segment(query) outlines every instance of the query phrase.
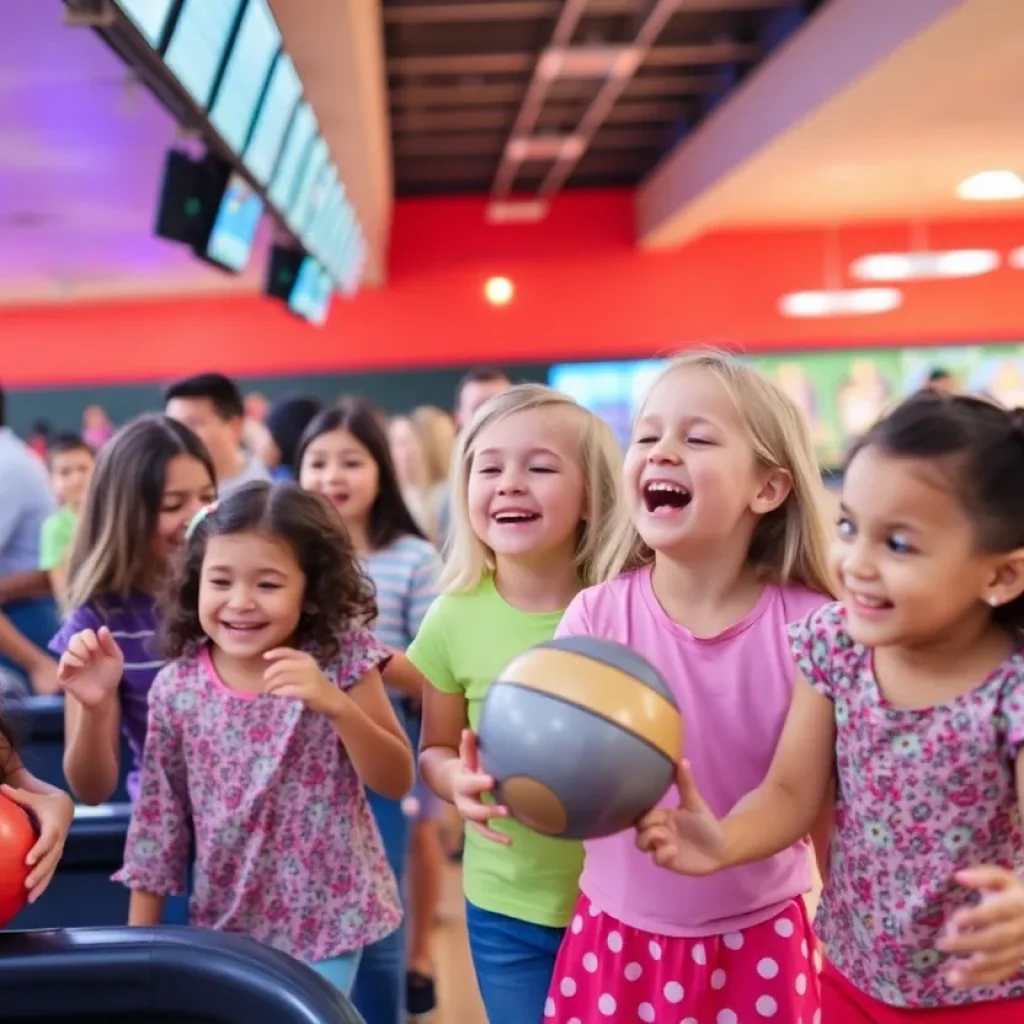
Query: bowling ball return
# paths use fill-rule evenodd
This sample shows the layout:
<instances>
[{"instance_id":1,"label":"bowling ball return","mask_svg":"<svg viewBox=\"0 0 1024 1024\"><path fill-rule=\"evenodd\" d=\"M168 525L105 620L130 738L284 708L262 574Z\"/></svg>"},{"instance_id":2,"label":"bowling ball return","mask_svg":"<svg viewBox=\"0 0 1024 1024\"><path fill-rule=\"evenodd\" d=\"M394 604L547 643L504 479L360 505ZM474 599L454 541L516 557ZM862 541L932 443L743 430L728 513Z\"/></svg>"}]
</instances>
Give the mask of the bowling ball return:
<instances>
[{"instance_id":1,"label":"bowling ball return","mask_svg":"<svg viewBox=\"0 0 1024 1024\"><path fill-rule=\"evenodd\" d=\"M189 928L165 927L157 929L99 928L0 933L0 1021L4 1024L366 1024L347 999L332 985L302 963L246 937Z\"/></svg>"}]
</instances>

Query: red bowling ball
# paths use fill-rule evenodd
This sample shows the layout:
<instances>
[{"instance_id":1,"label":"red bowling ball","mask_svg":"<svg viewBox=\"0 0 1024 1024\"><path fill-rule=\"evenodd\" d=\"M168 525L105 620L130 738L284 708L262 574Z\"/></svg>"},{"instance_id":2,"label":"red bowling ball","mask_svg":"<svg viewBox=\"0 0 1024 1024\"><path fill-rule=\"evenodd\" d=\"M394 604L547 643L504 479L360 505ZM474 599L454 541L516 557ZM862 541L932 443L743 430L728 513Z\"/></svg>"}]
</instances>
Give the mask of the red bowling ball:
<instances>
[{"instance_id":1,"label":"red bowling ball","mask_svg":"<svg viewBox=\"0 0 1024 1024\"><path fill-rule=\"evenodd\" d=\"M0 793L0 929L6 927L25 906L28 893L24 885L30 869L26 864L26 858L37 839L35 828L26 812L17 804Z\"/></svg>"}]
</instances>

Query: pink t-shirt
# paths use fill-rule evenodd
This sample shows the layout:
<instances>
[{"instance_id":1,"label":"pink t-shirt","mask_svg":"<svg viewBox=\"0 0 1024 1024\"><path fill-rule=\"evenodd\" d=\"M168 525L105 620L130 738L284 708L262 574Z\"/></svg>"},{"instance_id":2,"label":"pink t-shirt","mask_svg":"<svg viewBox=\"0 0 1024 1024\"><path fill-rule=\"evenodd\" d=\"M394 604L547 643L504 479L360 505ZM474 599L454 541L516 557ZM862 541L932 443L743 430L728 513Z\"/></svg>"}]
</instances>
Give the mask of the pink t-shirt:
<instances>
[{"instance_id":1,"label":"pink t-shirt","mask_svg":"<svg viewBox=\"0 0 1024 1024\"><path fill-rule=\"evenodd\" d=\"M685 723L685 751L702 794L716 813L722 816L765 778L788 711L795 674L786 628L829 600L804 588L767 586L754 608L743 619L714 638L698 638L670 618L655 597L648 568L580 592L565 613L557 635L590 635L626 644L657 668L671 687ZM601 911L628 925L658 934L689 937L720 935L772 919L788 902L811 888L810 844L804 842L766 861L733 868L705 878L689 878L660 869L636 848L633 830L585 843L586 855L580 888ZM671 806L679 799L673 786L663 803Z\"/></svg>"},{"instance_id":2,"label":"pink t-shirt","mask_svg":"<svg viewBox=\"0 0 1024 1024\"><path fill-rule=\"evenodd\" d=\"M123 868L113 877L132 889L171 896L183 893L192 830L195 836L194 886L190 901L191 925L246 934L303 961L318 962L361 948L395 931L402 919L397 887L357 774L328 717L307 710L297 701L267 694L238 693L223 685L206 650L197 657L178 660L160 671L149 693L149 722L140 787L126 843ZM366 629L344 635L339 659L321 668L331 681L345 690L390 656Z\"/></svg>"}]
</instances>

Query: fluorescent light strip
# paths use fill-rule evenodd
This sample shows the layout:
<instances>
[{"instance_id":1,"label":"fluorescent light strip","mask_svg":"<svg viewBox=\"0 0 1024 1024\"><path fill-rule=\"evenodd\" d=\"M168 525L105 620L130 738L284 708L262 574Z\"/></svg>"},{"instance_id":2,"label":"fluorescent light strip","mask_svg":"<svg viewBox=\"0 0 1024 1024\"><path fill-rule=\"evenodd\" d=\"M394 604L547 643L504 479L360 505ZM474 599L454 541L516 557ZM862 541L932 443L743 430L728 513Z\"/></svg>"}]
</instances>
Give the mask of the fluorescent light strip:
<instances>
[{"instance_id":1,"label":"fluorescent light strip","mask_svg":"<svg viewBox=\"0 0 1024 1024\"><path fill-rule=\"evenodd\" d=\"M814 318L874 315L891 312L903 303L903 293L897 288L862 288L858 289L807 291L795 292L782 296L779 302L779 310L785 316L793 318Z\"/></svg>"},{"instance_id":2,"label":"fluorescent light strip","mask_svg":"<svg viewBox=\"0 0 1024 1024\"><path fill-rule=\"evenodd\" d=\"M1001 258L997 251L985 249L964 249L960 250L876 253L860 257L851 264L851 274L859 280L871 282L888 282L975 277L992 272L1000 266Z\"/></svg>"},{"instance_id":3,"label":"fluorescent light strip","mask_svg":"<svg viewBox=\"0 0 1024 1024\"><path fill-rule=\"evenodd\" d=\"M1024 181L1017 173L1007 170L991 170L980 172L969 177L961 182L957 189L957 194L961 199L969 201L1010 201L1024 198Z\"/></svg>"}]
</instances>

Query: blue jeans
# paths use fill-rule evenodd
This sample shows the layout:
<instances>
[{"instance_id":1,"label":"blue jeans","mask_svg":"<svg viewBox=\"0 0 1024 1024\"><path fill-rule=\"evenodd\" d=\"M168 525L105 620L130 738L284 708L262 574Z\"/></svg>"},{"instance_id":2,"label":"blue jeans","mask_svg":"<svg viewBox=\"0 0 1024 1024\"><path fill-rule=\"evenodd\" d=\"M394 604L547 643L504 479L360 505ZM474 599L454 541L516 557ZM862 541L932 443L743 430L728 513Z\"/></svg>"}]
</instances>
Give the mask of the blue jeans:
<instances>
[{"instance_id":1,"label":"blue jeans","mask_svg":"<svg viewBox=\"0 0 1024 1024\"><path fill-rule=\"evenodd\" d=\"M353 983L362 958L363 949L355 951L325 960L309 964L311 968L323 977L347 997L351 994Z\"/></svg>"},{"instance_id":2,"label":"blue jeans","mask_svg":"<svg viewBox=\"0 0 1024 1024\"><path fill-rule=\"evenodd\" d=\"M466 901L466 916L471 956L480 992L489 1024L541 1024L546 1000L564 930L530 923L479 908Z\"/></svg>"},{"instance_id":3,"label":"blue jeans","mask_svg":"<svg viewBox=\"0 0 1024 1024\"><path fill-rule=\"evenodd\" d=\"M403 1024L405 1017L406 928L403 923L395 932L363 949L352 993L352 1000L356 1008L369 1024ZM410 826L400 801L386 799L367 789L367 798L381 835L388 862L403 890L409 844Z\"/></svg>"},{"instance_id":4,"label":"blue jeans","mask_svg":"<svg viewBox=\"0 0 1024 1024\"><path fill-rule=\"evenodd\" d=\"M18 631L27 639L42 650L47 651L49 642L60 629L61 621L58 605L51 596L7 603L0 609ZM24 669L0 653L0 664L28 685L29 679Z\"/></svg>"}]
</instances>

